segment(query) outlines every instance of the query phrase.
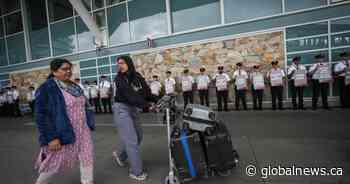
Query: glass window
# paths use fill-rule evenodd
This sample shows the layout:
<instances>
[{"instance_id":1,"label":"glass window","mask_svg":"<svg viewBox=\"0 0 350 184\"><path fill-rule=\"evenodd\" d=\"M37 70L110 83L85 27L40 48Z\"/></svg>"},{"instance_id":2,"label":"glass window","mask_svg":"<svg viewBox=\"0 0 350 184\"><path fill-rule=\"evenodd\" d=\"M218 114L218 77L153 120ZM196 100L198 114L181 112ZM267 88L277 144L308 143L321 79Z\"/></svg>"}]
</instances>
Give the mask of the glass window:
<instances>
[{"instance_id":1,"label":"glass window","mask_svg":"<svg viewBox=\"0 0 350 184\"><path fill-rule=\"evenodd\" d=\"M97 71L96 68L91 68L93 69L88 69L80 70L80 73L81 77L92 76L96 76L97 75Z\"/></svg>"},{"instance_id":2,"label":"glass window","mask_svg":"<svg viewBox=\"0 0 350 184\"><path fill-rule=\"evenodd\" d=\"M26 6L28 10L27 12L28 30L29 30L30 42L32 57L32 59L37 59L47 57L51 56L50 55L50 49L49 36L47 20L46 13L46 9L45 0L27 0L26 2Z\"/></svg>"},{"instance_id":3,"label":"glass window","mask_svg":"<svg viewBox=\"0 0 350 184\"><path fill-rule=\"evenodd\" d=\"M0 10L1 8L0 14L4 14L12 12L20 9L20 0L0 0Z\"/></svg>"},{"instance_id":4,"label":"glass window","mask_svg":"<svg viewBox=\"0 0 350 184\"><path fill-rule=\"evenodd\" d=\"M107 0L107 3L108 5L112 5L124 2L127 0Z\"/></svg>"},{"instance_id":5,"label":"glass window","mask_svg":"<svg viewBox=\"0 0 350 184\"><path fill-rule=\"evenodd\" d=\"M114 64L115 65L111 65L112 69L112 73L115 74L118 72L118 65Z\"/></svg>"},{"instance_id":6,"label":"glass window","mask_svg":"<svg viewBox=\"0 0 350 184\"><path fill-rule=\"evenodd\" d=\"M0 80L8 80L9 79L9 75L7 74L3 74L1 75L0 76Z\"/></svg>"},{"instance_id":7,"label":"glass window","mask_svg":"<svg viewBox=\"0 0 350 184\"><path fill-rule=\"evenodd\" d=\"M95 20L97 25L101 28L102 27L106 27L106 20L105 11L103 10L99 11L93 13L94 20Z\"/></svg>"},{"instance_id":8,"label":"glass window","mask_svg":"<svg viewBox=\"0 0 350 184\"><path fill-rule=\"evenodd\" d=\"M80 17L77 17L76 19L76 23L77 29L76 27L77 33L78 45L78 49L79 51L90 50L95 49L94 40L94 36L92 32L88 29L86 25Z\"/></svg>"},{"instance_id":9,"label":"glass window","mask_svg":"<svg viewBox=\"0 0 350 184\"><path fill-rule=\"evenodd\" d=\"M327 5L327 0L285 0L285 5L287 13L288 11L292 11L301 9L305 9L309 8L316 7L324 5Z\"/></svg>"},{"instance_id":10,"label":"glass window","mask_svg":"<svg viewBox=\"0 0 350 184\"><path fill-rule=\"evenodd\" d=\"M295 54L289 54L287 57L287 65L291 65L292 63L292 58L296 56L300 56L301 58L301 62L299 63L304 64L313 64L315 59L313 58L317 55L322 54L326 56L327 59L328 57L328 52L326 49L325 51L321 51L305 53Z\"/></svg>"},{"instance_id":11,"label":"glass window","mask_svg":"<svg viewBox=\"0 0 350 184\"><path fill-rule=\"evenodd\" d=\"M164 0L150 0L146 1L142 0L134 0L128 3L130 23L131 31L133 40L142 40L148 37L154 37L168 34L167 33L166 7Z\"/></svg>"},{"instance_id":12,"label":"glass window","mask_svg":"<svg viewBox=\"0 0 350 184\"><path fill-rule=\"evenodd\" d=\"M0 39L0 66L4 66L9 64L8 63L6 53L5 41L4 39Z\"/></svg>"},{"instance_id":13,"label":"glass window","mask_svg":"<svg viewBox=\"0 0 350 184\"><path fill-rule=\"evenodd\" d=\"M247 0L243 1L239 0L224 0L225 16L225 21L228 22L236 22L249 19L266 16L282 13L282 1L280 0L263 0L265 1L257 0Z\"/></svg>"},{"instance_id":14,"label":"glass window","mask_svg":"<svg viewBox=\"0 0 350 184\"><path fill-rule=\"evenodd\" d=\"M341 34L333 35L331 39L332 39L332 47L345 46L350 46L350 31L349 33L345 33Z\"/></svg>"},{"instance_id":15,"label":"glass window","mask_svg":"<svg viewBox=\"0 0 350 184\"><path fill-rule=\"evenodd\" d=\"M88 77L86 78L82 78L82 81L83 83L87 81L90 82L92 82L97 81L97 77Z\"/></svg>"},{"instance_id":16,"label":"glass window","mask_svg":"<svg viewBox=\"0 0 350 184\"><path fill-rule=\"evenodd\" d=\"M331 31L332 33L337 32L350 31L350 18L345 18L347 19L342 19L331 21Z\"/></svg>"},{"instance_id":17,"label":"glass window","mask_svg":"<svg viewBox=\"0 0 350 184\"><path fill-rule=\"evenodd\" d=\"M313 50L317 49L328 48L328 36L325 36L321 37L309 38L297 40L287 41L287 52L291 52L307 50Z\"/></svg>"},{"instance_id":18,"label":"glass window","mask_svg":"<svg viewBox=\"0 0 350 184\"><path fill-rule=\"evenodd\" d=\"M286 38L288 39L292 38L310 36L314 35L327 34L328 32L328 23L326 22L323 22L319 23L311 24L300 26L288 28L286 30Z\"/></svg>"},{"instance_id":19,"label":"glass window","mask_svg":"<svg viewBox=\"0 0 350 184\"><path fill-rule=\"evenodd\" d=\"M350 47L346 48L338 49L332 49L331 54L332 52L332 61L335 62L342 60L340 59L342 58L338 55L341 53L346 52L350 53Z\"/></svg>"},{"instance_id":20,"label":"glass window","mask_svg":"<svg viewBox=\"0 0 350 184\"><path fill-rule=\"evenodd\" d=\"M91 60L83 61L80 62L80 68L97 67L96 66L96 60L94 59Z\"/></svg>"},{"instance_id":21,"label":"glass window","mask_svg":"<svg viewBox=\"0 0 350 184\"><path fill-rule=\"evenodd\" d=\"M19 13L12 14L5 17L6 31L6 35L12 34L23 31L22 17L20 12L17 12Z\"/></svg>"},{"instance_id":22,"label":"glass window","mask_svg":"<svg viewBox=\"0 0 350 184\"><path fill-rule=\"evenodd\" d=\"M111 74L109 73L111 73L110 70L110 66L105 66L107 67L101 67L98 69L99 75Z\"/></svg>"},{"instance_id":23,"label":"glass window","mask_svg":"<svg viewBox=\"0 0 350 184\"><path fill-rule=\"evenodd\" d=\"M73 53L76 47L75 42L75 37L74 26L73 17L72 19L66 20L62 22L54 23L56 24L51 25L52 39L53 54L56 56L66 54Z\"/></svg>"},{"instance_id":24,"label":"glass window","mask_svg":"<svg viewBox=\"0 0 350 184\"><path fill-rule=\"evenodd\" d=\"M174 32L178 32L183 31L214 25L220 24L221 20L220 15L220 0L194 0L190 1L176 0L171 0L171 8Z\"/></svg>"},{"instance_id":25,"label":"glass window","mask_svg":"<svg viewBox=\"0 0 350 184\"><path fill-rule=\"evenodd\" d=\"M99 58L97 61L98 66L101 66L110 65L109 58L110 57L107 57L103 58Z\"/></svg>"},{"instance_id":26,"label":"glass window","mask_svg":"<svg viewBox=\"0 0 350 184\"><path fill-rule=\"evenodd\" d=\"M91 0L82 0L82 2L87 10L90 11L91 11Z\"/></svg>"},{"instance_id":27,"label":"glass window","mask_svg":"<svg viewBox=\"0 0 350 184\"><path fill-rule=\"evenodd\" d=\"M50 15L50 20L51 22L67 18L73 16L73 10L72 6L68 0L48 0L48 3Z\"/></svg>"},{"instance_id":28,"label":"glass window","mask_svg":"<svg viewBox=\"0 0 350 184\"><path fill-rule=\"evenodd\" d=\"M4 19L0 18L0 38L4 37L3 26L3 21L2 20Z\"/></svg>"},{"instance_id":29,"label":"glass window","mask_svg":"<svg viewBox=\"0 0 350 184\"><path fill-rule=\"evenodd\" d=\"M348 1L350 0L330 0L331 5L332 4L337 3Z\"/></svg>"},{"instance_id":30,"label":"glass window","mask_svg":"<svg viewBox=\"0 0 350 184\"><path fill-rule=\"evenodd\" d=\"M127 20L126 8L126 4L120 4L122 5L115 6L108 9L108 19L109 21L108 26L110 42L111 45L117 45L129 42L130 41L130 37L129 26Z\"/></svg>"},{"instance_id":31,"label":"glass window","mask_svg":"<svg viewBox=\"0 0 350 184\"><path fill-rule=\"evenodd\" d=\"M93 10L100 9L98 8L103 8L105 6L104 2L106 1L102 0L92 0L92 2Z\"/></svg>"},{"instance_id":32,"label":"glass window","mask_svg":"<svg viewBox=\"0 0 350 184\"><path fill-rule=\"evenodd\" d=\"M6 38L7 42L8 51L9 59L9 63L11 64L24 63L26 60L26 53L24 39L24 33L12 36Z\"/></svg>"}]
</instances>

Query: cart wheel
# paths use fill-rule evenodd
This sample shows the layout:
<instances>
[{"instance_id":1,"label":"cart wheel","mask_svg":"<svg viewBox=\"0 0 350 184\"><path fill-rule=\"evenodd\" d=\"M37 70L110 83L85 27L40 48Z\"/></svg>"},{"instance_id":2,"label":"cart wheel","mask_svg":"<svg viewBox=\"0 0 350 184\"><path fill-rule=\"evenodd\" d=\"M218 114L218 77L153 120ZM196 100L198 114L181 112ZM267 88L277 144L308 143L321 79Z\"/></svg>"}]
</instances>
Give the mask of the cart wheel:
<instances>
[{"instance_id":1,"label":"cart wheel","mask_svg":"<svg viewBox=\"0 0 350 184\"><path fill-rule=\"evenodd\" d=\"M171 181L169 180L169 176L166 176L164 183L165 184L180 184L180 183L176 176L173 177L173 181Z\"/></svg>"},{"instance_id":2,"label":"cart wheel","mask_svg":"<svg viewBox=\"0 0 350 184\"><path fill-rule=\"evenodd\" d=\"M224 177L230 176L232 174L232 170L229 170L225 171L219 171L217 172L219 176Z\"/></svg>"}]
</instances>

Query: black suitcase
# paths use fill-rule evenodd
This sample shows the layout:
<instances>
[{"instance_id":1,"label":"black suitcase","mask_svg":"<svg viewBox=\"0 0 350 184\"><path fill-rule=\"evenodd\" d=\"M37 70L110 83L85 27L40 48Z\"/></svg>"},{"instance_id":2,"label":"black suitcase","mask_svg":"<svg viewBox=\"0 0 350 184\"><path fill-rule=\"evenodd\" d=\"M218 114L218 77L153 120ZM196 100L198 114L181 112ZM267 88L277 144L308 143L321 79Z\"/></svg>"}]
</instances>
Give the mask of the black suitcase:
<instances>
[{"instance_id":1,"label":"black suitcase","mask_svg":"<svg viewBox=\"0 0 350 184\"><path fill-rule=\"evenodd\" d=\"M171 136L171 150L175 168L174 167L175 175L177 176L181 183L193 180L194 179L208 176L207 168L206 164L206 160L204 152L199 133L195 132L174 130Z\"/></svg>"},{"instance_id":2,"label":"black suitcase","mask_svg":"<svg viewBox=\"0 0 350 184\"><path fill-rule=\"evenodd\" d=\"M210 171L211 175L216 174L223 175L230 174L233 168L237 167L239 157L237 151L233 147L230 134L226 126L222 122L218 122L214 130L211 134L202 133L201 136L203 142L204 148L206 155L207 166L209 171Z\"/></svg>"}]
</instances>

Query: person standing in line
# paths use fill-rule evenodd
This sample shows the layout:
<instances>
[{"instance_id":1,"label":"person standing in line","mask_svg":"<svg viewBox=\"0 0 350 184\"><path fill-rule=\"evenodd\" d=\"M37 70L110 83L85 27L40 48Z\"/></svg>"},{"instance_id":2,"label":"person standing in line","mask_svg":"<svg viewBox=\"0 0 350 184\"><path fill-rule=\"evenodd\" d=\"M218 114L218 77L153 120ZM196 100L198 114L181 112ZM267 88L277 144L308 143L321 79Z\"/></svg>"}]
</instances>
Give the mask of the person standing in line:
<instances>
[{"instance_id":1,"label":"person standing in line","mask_svg":"<svg viewBox=\"0 0 350 184\"><path fill-rule=\"evenodd\" d=\"M251 84L252 89L253 107L254 110L262 110L262 102L264 93L265 85L264 79L264 75L259 69L259 65L255 65L254 67L253 65L253 70L250 74L250 79L252 86Z\"/></svg>"},{"instance_id":2,"label":"person standing in line","mask_svg":"<svg viewBox=\"0 0 350 184\"><path fill-rule=\"evenodd\" d=\"M278 61L274 61L271 63L272 67L271 69L267 74L267 78L270 82L271 89L272 105L272 109L275 110L276 110L276 103L278 100L278 106L279 110L283 110L283 91L285 80L285 73L278 65Z\"/></svg>"},{"instance_id":3,"label":"person standing in line","mask_svg":"<svg viewBox=\"0 0 350 184\"><path fill-rule=\"evenodd\" d=\"M3 116L5 116L5 105L6 99L5 94L3 88L0 92L0 114L1 118Z\"/></svg>"},{"instance_id":4,"label":"person standing in line","mask_svg":"<svg viewBox=\"0 0 350 184\"><path fill-rule=\"evenodd\" d=\"M193 104L194 100L193 99L193 87L194 81L193 77L189 74L189 70L187 69L186 68L183 72L183 75L181 79L181 83L183 95L184 103L184 107L185 109L188 103L189 103Z\"/></svg>"},{"instance_id":5,"label":"person standing in line","mask_svg":"<svg viewBox=\"0 0 350 184\"><path fill-rule=\"evenodd\" d=\"M175 95L175 91L176 83L175 79L170 75L172 74L171 71L167 71L166 73L166 77L164 82L165 88L165 94L168 95Z\"/></svg>"},{"instance_id":6,"label":"person standing in line","mask_svg":"<svg viewBox=\"0 0 350 184\"><path fill-rule=\"evenodd\" d=\"M48 78L37 90L35 96L35 111L36 123L39 133L40 152L37 159L35 166L39 173L36 184L47 184L51 182L54 175L68 171L74 168L77 162L79 161L81 175L80 180L81 184L93 184L93 145L91 131L94 130L93 117L86 108L86 100L82 89L74 82L70 80L72 73L72 63L64 59L55 59L50 64L51 73Z\"/></svg>"},{"instance_id":7,"label":"person standing in line","mask_svg":"<svg viewBox=\"0 0 350 184\"><path fill-rule=\"evenodd\" d=\"M209 107L209 89L210 81L211 81L208 75L206 74L205 73L205 69L206 68L202 67L200 69L200 75L196 77L197 88L199 95L200 99L200 103L201 105L205 105Z\"/></svg>"},{"instance_id":8,"label":"person standing in line","mask_svg":"<svg viewBox=\"0 0 350 184\"><path fill-rule=\"evenodd\" d=\"M78 85L83 89L84 89L84 86L81 82L80 78L76 78L75 77L74 82Z\"/></svg>"},{"instance_id":9,"label":"person standing in line","mask_svg":"<svg viewBox=\"0 0 350 184\"><path fill-rule=\"evenodd\" d=\"M325 56L321 54L315 56L315 64L312 65L309 69L309 75L311 76L312 80L312 95L313 93L312 100L312 109L315 110L317 109L318 101L321 92L322 104L324 109L329 109L328 103L328 99L329 83L330 83L332 79L329 65L327 64L325 60Z\"/></svg>"},{"instance_id":10,"label":"person standing in line","mask_svg":"<svg viewBox=\"0 0 350 184\"><path fill-rule=\"evenodd\" d=\"M112 93L111 92L112 86L110 82L111 81L108 81L106 76L101 76L101 80L99 86L98 86L100 93L100 97L102 102L104 113L112 113L112 109L111 100Z\"/></svg>"},{"instance_id":11,"label":"person standing in line","mask_svg":"<svg viewBox=\"0 0 350 184\"><path fill-rule=\"evenodd\" d=\"M143 181L147 179L148 175L145 171L142 163L140 146L142 141L143 134L141 125L138 121L138 112L137 108L141 109L153 107L151 102L156 102L152 95L151 91L142 75L136 71L132 59L128 56L120 56L117 60L119 71L115 79L116 85L116 91L115 102L113 106L114 118L114 122L118 129L118 133L120 137L120 144L117 150L113 152L113 160L118 166L125 167L127 160L130 165L129 174L129 178L139 181Z\"/></svg>"},{"instance_id":12,"label":"person standing in line","mask_svg":"<svg viewBox=\"0 0 350 184\"><path fill-rule=\"evenodd\" d=\"M95 108L95 113L101 113L102 111L100 100L99 89L97 83L97 81L94 81L90 86L91 102L90 102Z\"/></svg>"},{"instance_id":13,"label":"person standing in line","mask_svg":"<svg viewBox=\"0 0 350 184\"><path fill-rule=\"evenodd\" d=\"M338 88L339 94L339 100L342 108L349 108L350 106L350 54L345 52L339 54L340 58L341 56L342 61L340 61L334 66L334 70L336 86Z\"/></svg>"},{"instance_id":14,"label":"person standing in line","mask_svg":"<svg viewBox=\"0 0 350 184\"><path fill-rule=\"evenodd\" d=\"M287 69L287 76L289 80L289 87L291 90L292 101L293 109L295 110L299 109L301 110L305 110L304 106L304 102L303 98L304 94L304 89L306 85L307 87L307 71L305 66L301 64L300 65L301 56L297 56L292 59L292 64ZM297 96L298 98L298 104L297 101Z\"/></svg>"},{"instance_id":15,"label":"person standing in line","mask_svg":"<svg viewBox=\"0 0 350 184\"><path fill-rule=\"evenodd\" d=\"M248 88L247 81L249 77L248 78L248 74L243 68L243 67L242 63L237 63L236 66L237 68L233 75L233 77L235 85L235 104L236 110L239 110L240 102L241 100L243 107L244 108L242 109L247 110L246 95L246 93Z\"/></svg>"},{"instance_id":16,"label":"person standing in line","mask_svg":"<svg viewBox=\"0 0 350 184\"><path fill-rule=\"evenodd\" d=\"M19 92L17 88L17 86L12 86L13 104L13 112L16 117L18 117L22 116L21 110L20 109L20 105Z\"/></svg>"},{"instance_id":17,"label":"person standing in line","mask_svg":"<svg viewBox=\"0 0 350 184\"><path fill-rule=\"evenodd\" d=\"M14 100L13 89L12 91L11 87L7 87L7 90L6 95L8 107L7 112L8 116L15 116L15 107Z\"/></svg>"},{"instance_id":18,"label":"person standing in line","mask_svg":"<svg viewBox=\"0 0 350 184\"><path fill-rule=\"evenodd\" d=\"M224 73L224 67L222 66L218 66L218 73L215 74L213 78L214 82L215 80L216 91L217 101L218 111L222 111L222 103L224 106L224 111L228 111L228 95L229 91L228 88L230 80L230 78L228 74L226 73Z\"/></svg>"},{"instance_id":19,"label":"person standing in line","mask_svg":"<svg viewBox=\"0 0 350 184\"><path fill-rule=\"evenodd\" d=\"M32 115L34 115L35 109L35 89L32 85L30 88L29 86L29 91L27 93L27 101L29 105L29 106L31 109Z\"/></svg>"},{"instance_id":20,"label":"person standing in line","mask_svg":"<svg viewBox=\"0 0 350 184\"><path fill-rule=\"evenodd\" d=\"M83 85L81 86L83 90L84 94L84 95L87 99L90 104L92 104L91 101L91 92L90 87L91 89L89 82L90 81L85 81Z\"/></svg>"},{"instance_id":21,"label":"person standing in line","mask_svg":"<svg viewBox=\"0 0 350 184\"><path fill-rule=\"evenodd\" d=\"M150 84L150 86L151 92L154 97L157 101L161 98L161 93L160 95L161 91L162 85L159 80L158 75L153 75L152 79L153 79Z\"/></svg>"}]
</instances>

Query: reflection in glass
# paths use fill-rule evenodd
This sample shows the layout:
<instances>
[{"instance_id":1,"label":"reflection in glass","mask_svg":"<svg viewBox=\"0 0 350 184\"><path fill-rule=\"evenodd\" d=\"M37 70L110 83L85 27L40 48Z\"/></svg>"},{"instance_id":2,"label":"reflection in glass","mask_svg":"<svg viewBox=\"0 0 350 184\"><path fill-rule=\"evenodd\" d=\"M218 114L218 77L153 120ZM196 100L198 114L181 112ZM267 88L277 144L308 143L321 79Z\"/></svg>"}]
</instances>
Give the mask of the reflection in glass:
<instances>
[{"instance_id":1,"label":"reflection in glass","mask_svg":"<svg viewBox=\"0 0 350 184\"><path fill-rule=\"evenodd\" d=\"M95 48L94 41L94 36L92 32L88 29L86 25L80 17L77 17L76 19L76 23L77 29L76 27L77 32L78 46L78 50L81 51L87 50L91 50Z\"/></svg>"},{"instance_id":2,"label":"reflection in glass","mask_svg":"<svg viewBox=\"0 0 350 184\"><path fill-rule=\"evenodd\" d=\"M331 21L331 31L332 33L337 32L350 31L350 18L344 18L346 19L342 19Z\"/></svg>"},{"instance_id":3,"label":"reflection in glass","mask_svg":"<svg viewBox=\"0 0 350 184\"><path fill-rule=\"evenodd\" d=\"M127 21L126 6L125 4L120 4L122 5L115 6L108 9L108 21L109 19L108 28L109 36L111 45L117 45L129 42L130 41L130 37L129 26Z\"/></svg>"},{"instance_id":4,"label":"reflection in glass","mask_svg":"<svg viewBox=\"0 0 350 184\"><path fill-rule=\"evenodd\" d=\"M301 37L310 36L314 35L327 34L328 32L328 23L326 22L320 22L322 23L317 23L300 26L288 28L286 30L286 35L287 39Z\"/></svg>"},{"instance_id":5,"label":"reflection in glass","mask_svg":"<svg viewBox=\"0 0 350 184\"><path fill-rule=\"evenodd\" d=\"M52 25L51 24L52 40L53 54L56 56L66 54L73 53L75 49L76 45L75 44L75 40L74 25L73 18L60 22L56 23Z\"/></svg>"},{"instance_id":6,"label":"reflection in glass","mask_svg":"<svg viewBox=\"0 0 350 184\"><path fill-rule=\"evenodd\" d=\"M8 37L7 38L7 46L8 50L9 62L11 64L24 63L26 60L26 55L24 39L24 34L22 33L20 34Z\"/></svg>"},{"instance_id":7,"label":"reflection in glass","mask_svg":"<svg viewBox=\"0 0 350 184\"><path fill-rule=\"evenodd\" d=\"M50 15L50 20L51 22L67 18L73 16L73 10L72 6L68 0L48 0L48 3Z\"/></svg>"},{"instance_id":8,"label":"reflection in glass","mask_svg":"<svg viewBox=\"0 0 350 184\"><path fill-rule=\"evenodd\" d=\"M307 50L313 50L317 49L328 48L328 39L327 35L322 37L309 38L297 40L287 41L287 52L291 52Z\"/></svg>"},{"instance_id":9,"label":"reflection in glass","mask_svg":"<svg viewBox=\"0 0 350 184\"><path fill-rule=\"evenodd\" d=\"M166 10L165 0L150 0L146 1L140 0L133 0L128 3L130 23L131 31L133 40L143 40L149 37L153 38L157 36L166 35L167 33Z\"/></svg>"},{"instance_id":10,"label":"reflection in glass","mask_svg":"<svg viewBox=\"0 0 350 184\"><path fill-rule=\"evenodd\" d=\"M6 53L5 40L0 38L0 66L4 66L8 64L7 59Z\"/></svg>"},{"instance_id":11,"label":"reflection in glass","mask_svg":"<svg viewBox=\"0 0 350 184\"><path fill-rule=\"evenodd\" d=\"M13 14L11 14L5 17L6 31L6 35L8 35L23 31L22 17L20 12Z\"/></svg>"},{"instance_id":12,"label":"reflection in glass","mask_svg":"<svg viewBox=\"0 0 350 184\"><path fill-rule=\"evenodd\" d=\"M171 11L172 15L173 25L174 32L177 32L189 30L197 28L205 27L220 24L221 20L220 15L220 4L219 0L203 0L191 1L175 0L171 0Z\"/></svg>"},{"instance_id":13,"label":"reflection in glass","mask_svg":"<svg viewBox=\"0 0 350 184\"><path fill-rule=\"evenodd\" d=\"M327 4L327 0L285 0L285 5L287 13L289 11L294 11L296 10L309 8L316 7L320 6L325 5Z\"/></svg>"}]
</instances>

